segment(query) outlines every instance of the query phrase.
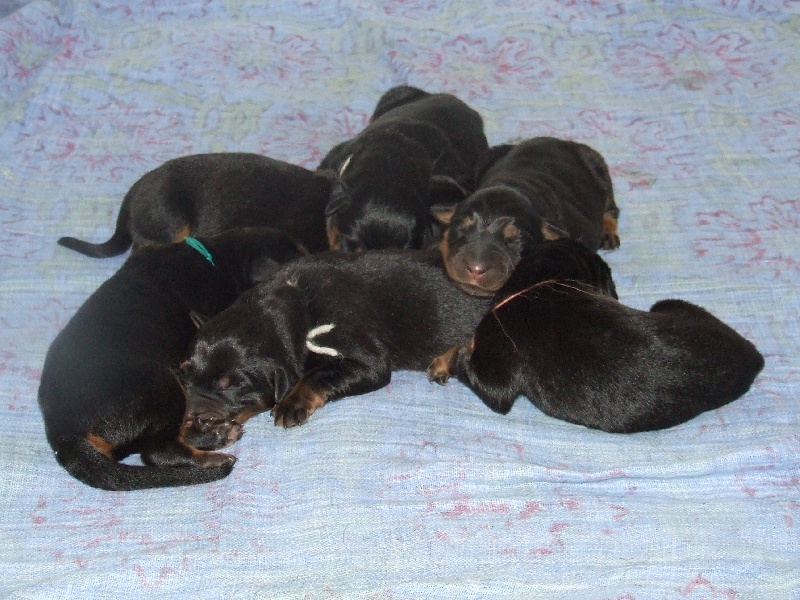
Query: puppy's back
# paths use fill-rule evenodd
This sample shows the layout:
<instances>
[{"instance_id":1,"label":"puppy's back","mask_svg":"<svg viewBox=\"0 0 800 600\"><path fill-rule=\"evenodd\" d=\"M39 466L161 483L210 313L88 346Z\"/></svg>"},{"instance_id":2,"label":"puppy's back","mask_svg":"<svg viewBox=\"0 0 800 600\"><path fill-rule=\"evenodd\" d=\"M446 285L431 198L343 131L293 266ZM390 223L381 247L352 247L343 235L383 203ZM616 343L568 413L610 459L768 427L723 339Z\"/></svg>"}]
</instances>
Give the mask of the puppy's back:
<instances>
[{"instance_id":1,"label":"puppy's back","mask_svg":"<svg viewBox=\"0 0 800 600\"><path fill-rule=\"evenodd\" d=\"M560 283L551 283L534 290L483 319L476 332L474 350L461 376L493 410L507 413L517 395L525 395L546 414L568 421L611 432L631 432L668 428L734 400L746 392L763 366L763 359L752 344L707 311L676 299L656 304L650 313L626 307L615 300Z\"/></svg>"},{"instance_id":2,"label":"puppy's back","mask_svg":"<svg viewBox=\"0 0 800 600\"><path fill-rule=\"evenodd\" d=\"M708 406L708 410L724 405L746 393L765 364L763 356L757 349L754 344L702 307L678 299L670 299L656 302L649 311L655 316L664 315L662 335L671 340L675 347L686 348L686 362L691 365L691 375L701 378L716 377L715 385L706 387L706 398L698 398L698 403Z\"/></svg>"},{"instance_id":3,"label":"puppy's back","mask_svg":"<svg viewBox=\"0 0 800 600\"><path fill-rule=\"evenodd\" d=\"M432 358L454 344L464 342L470 335L490 304L491 299L472 296L460 290L447 276L438 250L379 250L352 254L333 252L314 255L287 265L276 278L296 279L310 298L310 310L321 323L346 323L354 329L366 328L375 333L392 352L394 369L425 370Z\"/></svg>"},{"instance_id":4,"label":"puppy's back","mask_svg":"<svg viewBox=\"0 0 800 600\"><path fill-rule=\"evenodd\" d=\"M471 171L481 155L488 149L488 142L485 135L483 120L480 114L455 95L444 93L427 93L413 87L398 96L397 100L379 102L372 122L382 124L397 121L419 121L427 123L441 130L450 141L457 155Z\"/></svg>"}]
</instances>

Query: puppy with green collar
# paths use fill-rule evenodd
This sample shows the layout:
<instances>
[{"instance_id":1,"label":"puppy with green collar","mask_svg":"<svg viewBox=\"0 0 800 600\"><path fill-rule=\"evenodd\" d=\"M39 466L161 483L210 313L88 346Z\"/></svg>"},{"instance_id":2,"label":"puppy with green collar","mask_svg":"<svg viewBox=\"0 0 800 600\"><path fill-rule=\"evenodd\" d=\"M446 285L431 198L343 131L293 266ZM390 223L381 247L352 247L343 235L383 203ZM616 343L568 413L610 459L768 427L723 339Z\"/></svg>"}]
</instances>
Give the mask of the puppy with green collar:
<instances>
[{"instance_id":1,"label":"puppy with green collar","mask_svg":"<svg viewBox=\"0 0 800 600\"><path fill-rule=\"evenodd\" d=\"M51 344L43 367L38 398L48 440L59 463L74 477L93 487L109 490L127 490L196 484L223 478L232 470L235 457L187 444L179 435L186 407L185 390L176 372L196 331L194 314L213 315L221 311L255 283L269 279L279 264L304 254L300 245L284 234L271 229L254 228L164 246L142 248L88 298ZM215 449L234 442L241 432L241 424L231 423L219 429L213 445ZM139 454L144 465L125 464L119 461L132 454Z\"/></svg>"}]
</instances>

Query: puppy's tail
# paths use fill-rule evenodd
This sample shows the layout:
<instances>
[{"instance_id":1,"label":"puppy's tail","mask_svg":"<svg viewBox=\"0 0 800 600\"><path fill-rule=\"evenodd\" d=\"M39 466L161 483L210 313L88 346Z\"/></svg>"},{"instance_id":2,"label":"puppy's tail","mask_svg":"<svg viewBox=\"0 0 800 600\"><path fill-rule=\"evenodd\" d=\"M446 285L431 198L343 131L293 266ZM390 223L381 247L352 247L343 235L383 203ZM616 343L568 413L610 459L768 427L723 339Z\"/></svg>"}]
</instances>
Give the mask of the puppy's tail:
<instances>
[{"instance_id":1,"label":"puppy's tail","mask_svg":"<svg viewBox=\"0 0 800 600\"><path fill-rule=\"evenodd\" d=\"M129 202L130 192L123 201L117 219L116 228L110 239L102 243L92 243L72 237L63 237L56 241L59 245L93 258L104 258L119 255L126 251L133 244L128 225L130 218Z\"/></svg>"},{"instance_id":2,"label":"puppy's tail","mask_svg":"<svg viewBox=\"0 0 800 600\"><path fill-rule=\"evenodd\" d=\"M142 466L120 463L103 454L86 439L78 438L60 444L55 455L58 462L74 477L89 486L108 491L130 491L142 489L183 486L207 483L224 478L231 472L235 461L232 456L229 463L221 466L208 467L190 466Z\"/></svg>"}]
</instances>

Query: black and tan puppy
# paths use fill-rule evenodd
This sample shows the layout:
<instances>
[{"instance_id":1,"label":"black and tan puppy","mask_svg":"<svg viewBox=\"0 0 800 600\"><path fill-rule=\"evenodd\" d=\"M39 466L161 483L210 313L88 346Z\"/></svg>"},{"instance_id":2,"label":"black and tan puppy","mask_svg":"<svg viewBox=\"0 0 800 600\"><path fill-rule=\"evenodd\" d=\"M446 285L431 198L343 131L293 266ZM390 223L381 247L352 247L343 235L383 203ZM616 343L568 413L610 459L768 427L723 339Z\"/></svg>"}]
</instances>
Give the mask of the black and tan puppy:
<instances>
[{"instance_id":1,"label":"black and tan puppy","mask_svg":"<svg viewBox=\"0 0 800 600\"><path fill-rule=\"evenodd\" d=\"M269 278L281 262L300 256L300 245L276 230L258 228L227 233L204 239L187 238L186 243L144 248L131 256L121 268L91 295L53 341L46 356L38 396L47 436L58 462L72 475L88 485L109 490L128 490L202 483L222 478L230 472L235 458L227 454L207 452L187 444L178 437L186 408L185 392L175 374L197 329L191 313L213 315L231 304L239 294L256 282ZM215 441L215 447L234 442L241 428L229 423L224 432L230 439ZM118 463L126 456L139 453L145 466Z\"/></svg>"},{"instance_id":2,"label":"black and tan puppy","mask_svg":"<svg viewBox=\"0 0 800 600\"><path fill-rule=\"evenodd\" d=\"M541 136L516 144L493 147L487 152L480 166L477 190L460 203L440 203L432 208L433 215L446 227L441 246L449 275L466 290L474 294L491 295L501 287L528 247L543 241L567 238L581 242L591 250L616 248L619 244L617 221L619 210L615 203L611 178L606 163L600 154L585 144Z\"/></svg>"},{"instance_id":3,"label":"black and tan puppy","mask_svg":"<svg viewBox=\"0 0 800 600\"><path fill-rule=\"evenodd\" d=\"M481 116L457 97L444 93L432 94L411 86L398 86L387 91L379 100L368 126L356 137L333 148L322 161L319 168L336 171L339 180L333 189L326 211L329 248L347 251L387 248L421 248L440 234L440 228L428 212L434 202L462 199L474 186L474 170L477 160L488 147Z\"/></svg>"},{"instance_id":4,"label":"black and tan puppy","mask_svg":"<svg viewBox=\"0 0 800 600\"><path fill-rule=\"evenodd\" d=\"M207 440L206 428L218 428L226 422L240 422L258 413L272 409L275 423L287 427L304 423L312 413L330 400L369 392L387 385L394 370L425 370L432 358L470 335L490 304L489 299L466 295L446 277L438 251L388 250L353 254L325 253L299 259L281 269L271 282L259 285L242 295L239 300L200 328L189 361L182 367L189 401L183 436L186 441Z\"/></svg>"},{"instance_id":5,"label":"black and tan puppy","mask_svg":"<svg viewBox=\"0 0 800 600\"><path fill-rule=\"evenodd\" d=\"M603 295L602 266L590 266L589 252L577 243L566 241L544 243L530 250L498 294L496 307L482 320L469 344L456 347L434 360L428 371L430 380L442 383L454 373L494 411L506 414L520 394L528 397L542 412L559 419L610 432L627 433L668 428L735 400L746 392L765 363L762 356L750 342L702 308L680 300L663 300L653 305L649 312L626 307L609 295ZM569 265L579 266L584 261L589 267L583 276ZM559 263L568 264L564 277L552 266Z\"/></svg>"},{"instance_id":6,"label":"black and tan puppy","mask_svg":"<svg viewBox=\"0 0 800 600\"><path fill-rule=\"evenodd\" d=\"M316 172L282 161L251 153L216 153L185 156L170 160L142 176L131 188L123 200L112 237L104 243L95 244L69 237L62 237L57 243L91 257L107 257L121 254L133 245L134 250L145 245L177 242L188 236L210 236L229 229L248 227L272 227L287 233L313 252L327 248L324 212L331 193L333 178L327 173Z\"/></svg>"}]
</instances>

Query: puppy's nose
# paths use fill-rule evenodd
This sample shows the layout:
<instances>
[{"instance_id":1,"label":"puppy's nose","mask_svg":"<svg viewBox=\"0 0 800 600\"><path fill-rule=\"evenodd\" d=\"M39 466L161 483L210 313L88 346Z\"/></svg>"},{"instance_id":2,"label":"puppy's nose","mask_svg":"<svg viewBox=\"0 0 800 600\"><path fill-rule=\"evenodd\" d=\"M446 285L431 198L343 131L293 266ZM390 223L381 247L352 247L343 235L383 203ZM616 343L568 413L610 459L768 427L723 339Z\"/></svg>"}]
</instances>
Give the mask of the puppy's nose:
<instances>
[{"instance_id":1,"label":"puppy's nose","mask_svg":"<svg viewBox=\"0 0 800 600\"><path fill-rule=\"evenodd\" d=\"M484 263L475 261L477 262L467 262L465 266L467 271L469 275L473 280L477 280L481 278L486 272L488 268Z\"/></svg>"}]
</instances>

